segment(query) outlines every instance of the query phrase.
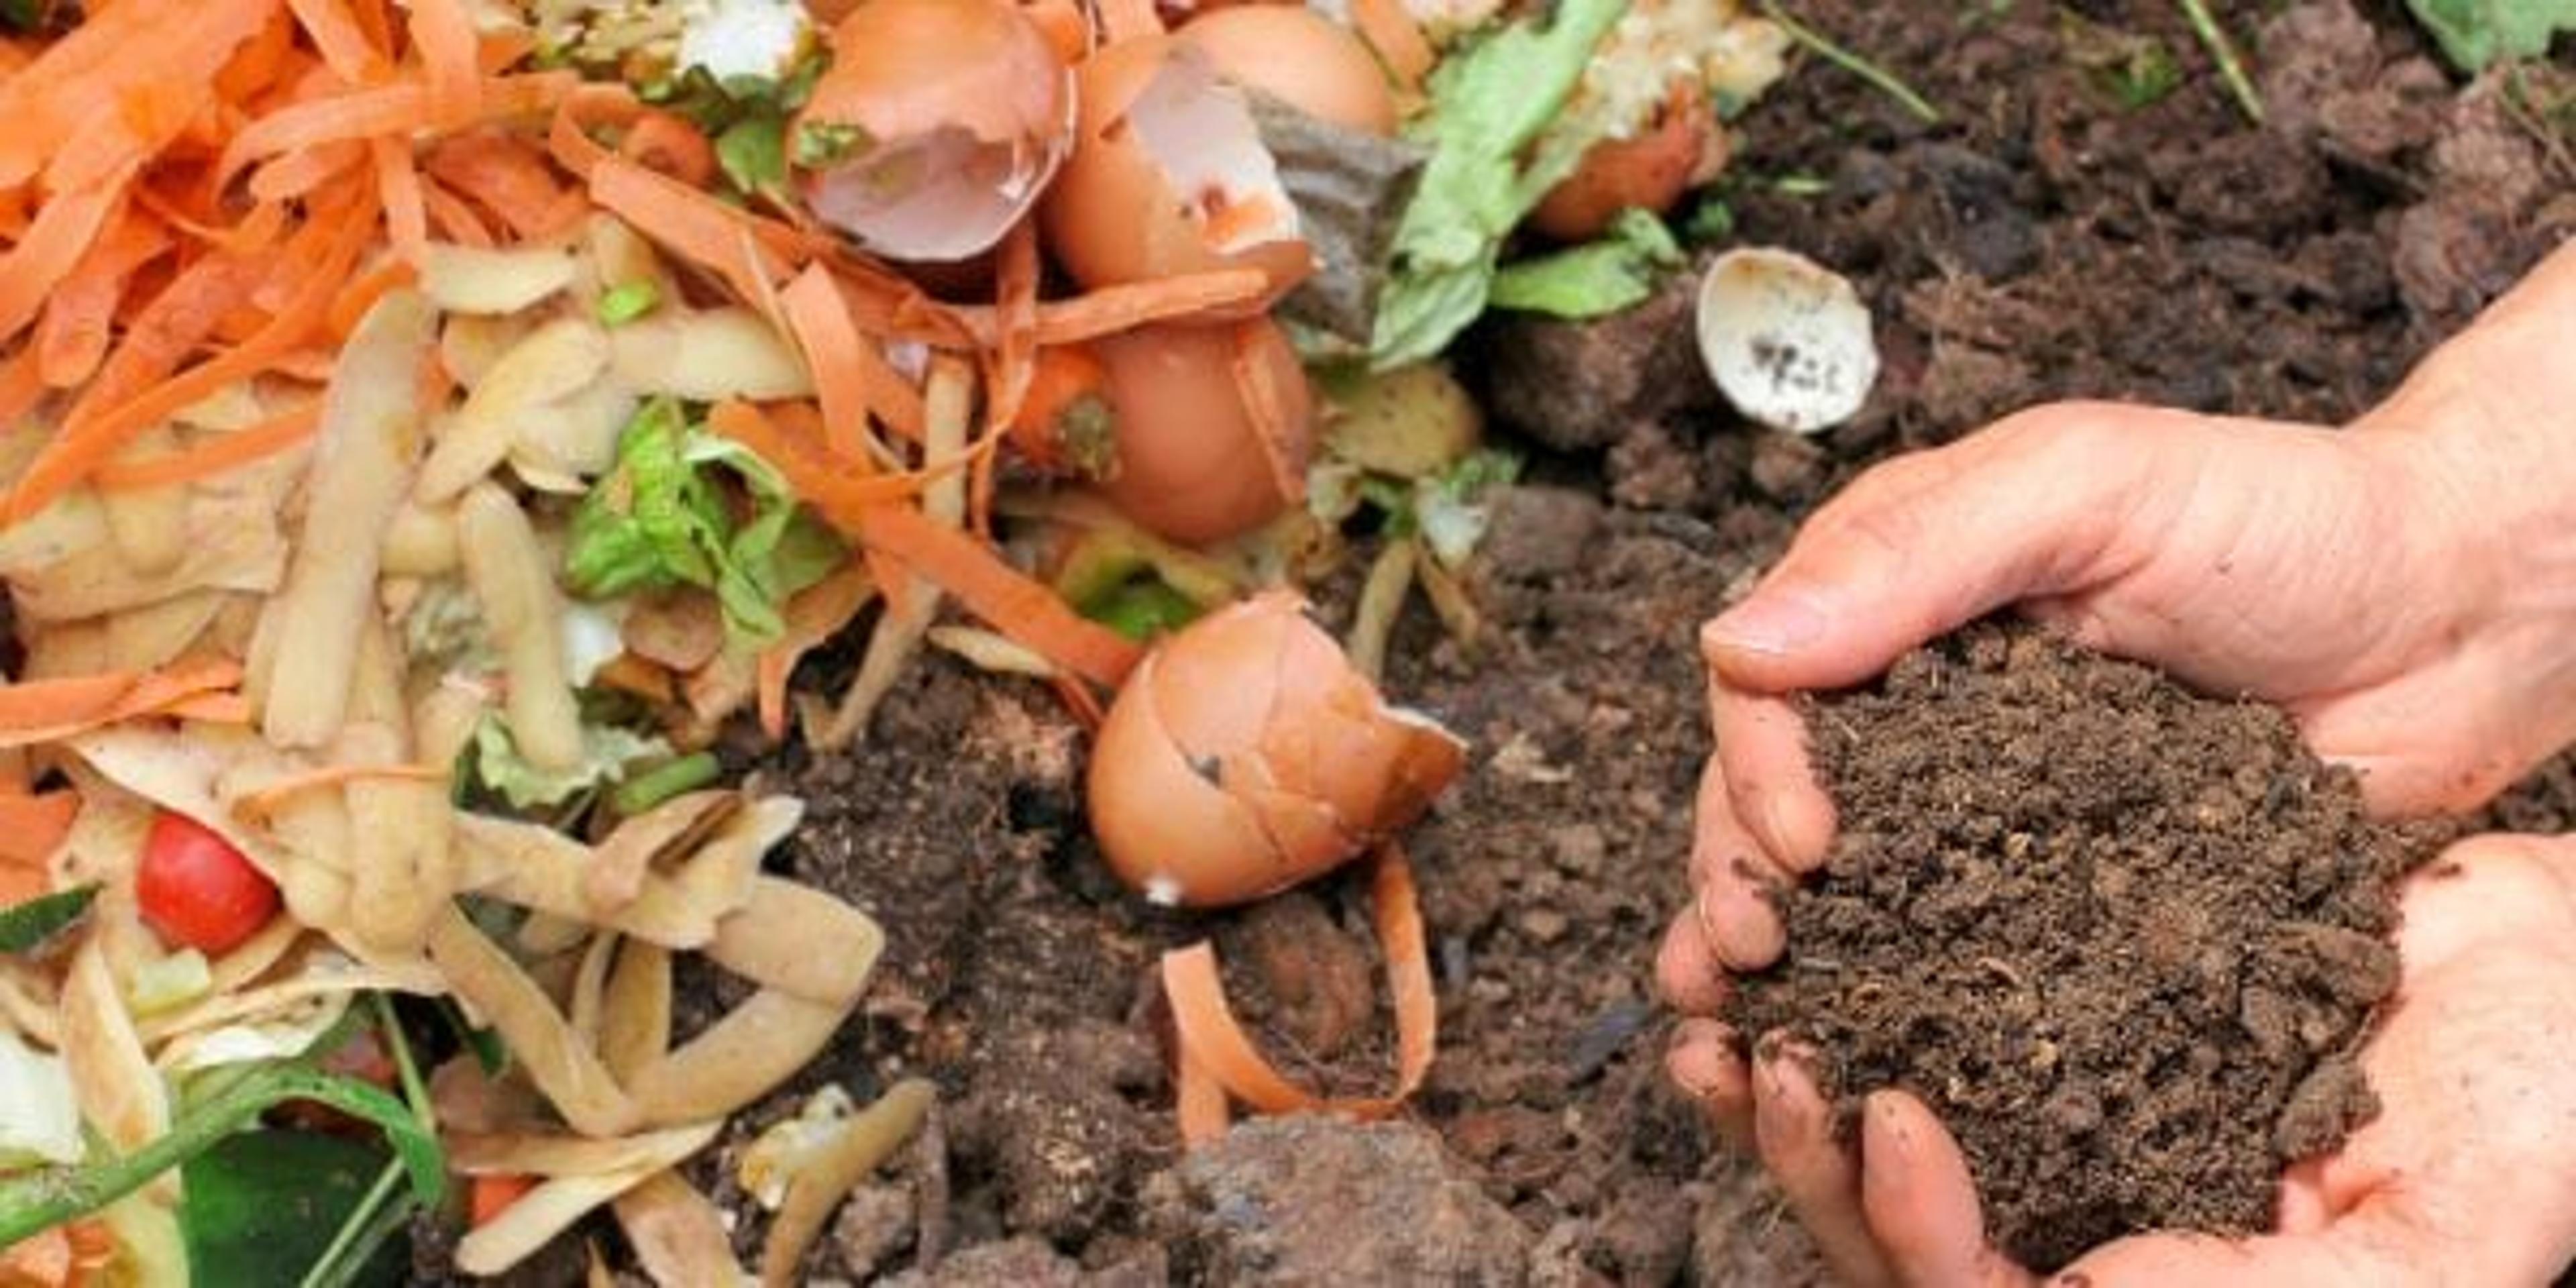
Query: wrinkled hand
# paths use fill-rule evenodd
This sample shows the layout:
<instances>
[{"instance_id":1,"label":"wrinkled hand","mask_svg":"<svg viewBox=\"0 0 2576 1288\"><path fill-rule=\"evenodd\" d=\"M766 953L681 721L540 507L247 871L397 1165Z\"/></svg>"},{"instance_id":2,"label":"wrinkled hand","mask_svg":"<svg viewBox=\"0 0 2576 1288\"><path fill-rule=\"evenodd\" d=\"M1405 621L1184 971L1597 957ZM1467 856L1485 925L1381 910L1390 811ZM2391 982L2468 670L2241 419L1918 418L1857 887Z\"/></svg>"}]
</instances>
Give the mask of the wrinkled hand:
<instances>
[{"instance_id":1,"label":"wrinkled hand","mask_svg":"<svg viewBox=\"0 0 2576 1288\"><path fill-rule=\"evenodd\" d=\"M2576 1258L2576 1063L2565 1059L2564 1035L2576 1027L2576 840L2497 836L2461 843L2410 881L2402 897L2401 983L2362 1059L2383 1108L2335 1154L2291 1167L2283 1182L2276 1233L2240 1240L2168 1233L2129 1238L2092 1252L2049 1282L2103 1288L2173 1285L2506 1285L2546 1283ZM1727 1035L1705 1019L1688 1021L1671 1057L1674 1077L1698 1091L1723 1128L1752 1140L1838 1275L1853 1285L1998 1286L2033 1282L1985 1242L1963 1156L1921 1101L1889 1091L1869 1097L1856 1150L1830 1138L1827 1109L1794 1058L1771 1060L1752 1075L1725 1053Z\"/></svg>"},{"instance_id":2,"label":"wrinkled hand","mask_svg":"<svg viewBox=\"0 0 2576 1288\"><path fill-rule=\"evenodd\" d=\"M1727 969L1760 969L1781 952L1783 931L1762 889L1814 870L1833 834L1833 809L1812 778L1789 694L1857 684L1921 643L1993 610L2013 605L2098 650L2153 663L2210 692L2248 694L2284 705L2322 756L2360 768L2368 801L2383 813L2416 813L2476 804L2576 736L2576 451L2565 431L2576 383L2562 340L2576 321L2576 247L2571 245L2423 366L2395 397L2345 432L2114 405L2066 404L2025 413L1947 447L1900 458L1872 470L1816 514L1754 594L1705 629L1717 749L1702 779L1691 871L1696 903L1668 935L1659 966L1667 994L1687 1013L1714 1011Z\"/></svg>"}]
</instances>

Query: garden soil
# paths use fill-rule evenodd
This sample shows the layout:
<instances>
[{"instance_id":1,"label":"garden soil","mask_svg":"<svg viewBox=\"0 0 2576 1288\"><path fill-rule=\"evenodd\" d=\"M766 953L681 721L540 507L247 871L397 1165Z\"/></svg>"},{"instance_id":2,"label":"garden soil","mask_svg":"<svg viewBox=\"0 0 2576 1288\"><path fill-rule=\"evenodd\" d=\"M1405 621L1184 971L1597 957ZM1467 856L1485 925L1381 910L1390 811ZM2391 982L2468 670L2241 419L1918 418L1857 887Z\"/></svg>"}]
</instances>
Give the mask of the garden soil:
<instances>
[{"instance_id":1,"label":"garden soil","mask_svg":"<svg viewBox=\"0 0 2576 1288\"><path fill-rule=\"evenodd\" d=\"M2377 1107L2353 1058L2372 1010L2396 985L2395 883L2441 841L2366 820L2354 776L2318 763L2277 708L2192 695L2150 669L2085 653L2034 630L1983 625L1906 657L1874 686L1813 701L1808 712L1816 768L1837 804L1839 836L1822 874L1781 896L1790 949L1774 968L1742 979L1732 1018L1742 1032L1781 1035L1766 1052L1813 1063L1848 1130L1867 1091L1898 1085L1922 1095L1958 1139L1977 1181L1991 1238L2033 1269L2053 1269L2112 1238L2165 1227L2248 1234L2268 1227L2283 1166L2330 1149Z\"/></svg>"},{"instance_id":2,"label":"garden soil","mask_svg":"<svg viewBox=\"0 0 2576 1288\"><path fill-rule=\"evenodd\" d=\"M1498 326L1462 362L1533 469L1504 503L1474 579L1492 628L1475 648L1444 640L1417 604L1396 632L1389 687L1473 741L1469 771L1412 838L1443 1010L1439 1060L1404 1121L1369 1129L1309 1123L1264 1133L1184 1165L1176 1145L1152 964L1164 948L1215 935L1257 1036L1298 1075L1355 1091L1381 1085L1391 1042L1358 882L1328 879L1263 911L1190 917L1152 911L1106 877L1080 818L1080 741L1047 692L932 661L889 700L863 748L833 761L764 753L761 773L813 802L806 833L773 861L882 917L891 949L864 1013L805 1077L750 1112L700 1172L754 1247L765 1219L725 1182L744 1139L828 1079L864 1094L905 1073L935 1078L944 1103L924 1144L845 1209L804 1270L812 1283L1015 1284L1285 1283L1320 1265L1353 1282L1402 1282L1423 1266L1459 1283L1776 1285L1816 1282L1813 1258L1754 1168L1717 1147L1658 1073L1667 1024L1648 983L1656 936L1683 898L1692 783L1708 747L1693 630L1747 586L1809 509L1863 465L2038 400L2082 394L2332 422L2357 412L2575 222L2562 111L2444 76L2395 4L2213 5L2249 48L2272 112L2267 128L2242 121L2171 4L1799 1L1794 12L1907 80L1945 112L1927 126L1843 72L1811 59L1746 117L1725 193L1739 242L1790 246L1850 275L1877 317L1886 370L1856 422L1811 441L1754 432L1670 362L1672 307L1593 327ZM2181 74L2154 102L2124 104L2119 72L2151 42ZM2205 754L2247 764L2276 743L2251 730ZM729 985L711 977L684 987L695 1015L715 1014ZM2519 804L2525 817L2567 819L2576 793ZM1344 617L1356 573L1325 589L1323 612ZM530 1268L579 1275L579 1253Z\"/></svg>"}]
</instances>

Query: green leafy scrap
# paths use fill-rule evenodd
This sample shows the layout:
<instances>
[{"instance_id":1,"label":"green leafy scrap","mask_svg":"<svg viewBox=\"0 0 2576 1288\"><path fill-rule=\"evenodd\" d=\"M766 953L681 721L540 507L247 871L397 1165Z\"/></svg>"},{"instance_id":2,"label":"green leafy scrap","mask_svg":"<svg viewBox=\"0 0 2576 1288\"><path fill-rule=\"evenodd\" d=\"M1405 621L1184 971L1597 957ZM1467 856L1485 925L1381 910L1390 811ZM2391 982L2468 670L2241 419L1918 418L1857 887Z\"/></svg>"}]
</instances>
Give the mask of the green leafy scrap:
<instances>
[{"instance_id":1,"label":"green leafy scrap","mask_svg":"<svg viewBox=\"0 0 2576 1288\"><path fill-rule=\"evenodd\" d=\"M1382 369L1434 356L1484 310L1503 241L1546 192L1573 170L1602 124L1586 115L1561 112L1578 85L1594 51L1627 10L1627 0L1562 0L1547 23L1525 20L1503 27L1450 54L1432 74L1427 86L1429 108L1411 133L1433 150L1394 236L1388 278L1379 295L1371 347L1372 363Z\"/></svg>"},{"instance_id":2,"label":"green leafy scrap","mask_svg":"<svg viewBox=\"0 0 2576 1288\"><path fill-rule=\"evenodd\" d=\"M35 950L79 920L95 899L101 886L94 882L28 899L0 910L0 953L22 954Z\"/></svg>"},{"instance_id":3,"label":"green leafy scrap","mask_svg":"<svg viewBox=\"0 0 2576 1288\"><path fill-rule=\"evenodd\" d=\"M193 1280L204 1284L287 1285L307 1282L330 1249L335 1235L365 1204L390 1155L383 1148L338 1136L306 1131L262 1130L227 1137L181 1167L186 1201L179 1213ZM336 1282L348 1284L400 1284L409 1265L399 1245L389 1241Z\"/></svg>"},{"instance_id":4,"label":"green leafy scrap","mask_svg":"<svg viewBox=\"0 0 2576 1288\"><path fill-rule=\"evenodd\" d=\"M1575 320L1603 317L1638 304L1652 295L1661 276L1687 262L1681 247L1663 222L1647 210L1632 208L1619 213L1602 239L1503 267L1494 278L1489 303L1494 308L1533 312Z\"/></svg>"},{"instance_id":5,"label":"green leafy scrap","mask_svg":"<svg viewBox=\"0 0 2576 1288\"><path fill-rule=\"evenodd\" d=\"M797 504L781 474L746 448L697 428L674 400L658 399L642 408L621 436L617 465L592 488L574 515L567 557L567 581L577 593L596 598L691 587L712 591L720 603L730 639L738 646L758 649L784 634L784 604L790 596L824 579L846 554L838 538Z\"/></svg>"},{"instance_id":6,"label":"green leafy scrap","mask_svg":"<svg viewBox=\"0 0 2576 1288\"><path fill-rule=\"evenodd\" d=\"M2439 44L2447 57L2462 70L2474 73L2502 59L2546 56L2553 38L2560 33L2576 32L2576 0L2408 0L2408 7Z\"/></svg>"}]
</instances>

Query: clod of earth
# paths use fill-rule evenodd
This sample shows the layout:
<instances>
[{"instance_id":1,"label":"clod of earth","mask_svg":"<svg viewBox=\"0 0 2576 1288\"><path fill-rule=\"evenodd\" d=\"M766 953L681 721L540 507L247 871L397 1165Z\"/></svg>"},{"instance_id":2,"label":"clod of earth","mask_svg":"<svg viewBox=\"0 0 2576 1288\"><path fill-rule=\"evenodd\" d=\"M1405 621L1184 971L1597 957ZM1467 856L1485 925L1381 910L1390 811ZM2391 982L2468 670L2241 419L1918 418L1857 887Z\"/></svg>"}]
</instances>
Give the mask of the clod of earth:
<instances>
[{"instance_id":1,"label":"clod of earth","mask_svg":"<svg viewBox=\"0 0 2576 1288\"><path fill-rule=\"evenodd\" d=\"M1746 1034L1780 1033L1809 1055L1847 1123L1862 1093L1895 1085L1921 1095L1959 1139L1979 1188L1993 1238L2028 1265L2052 1268L2105 1241L2155 1227L2245 1232L2269 1227L2282 1166L2332 1148L2376 1107L2354 1061L2372 1010L2396 985L2393 884L2426 851L2416 836L2365 820L2353 776L2318 763L2277 709L2195 696L2151 669L2086 654L2032 630L1977 626L1901 660L1877 685L1819 700L1810 708L1815 763L1837 804L1841 833L1823 874L1781 897L1790 948L1774 968L1742 981L1733 1019Z\"/></svg>"}]
</instances>

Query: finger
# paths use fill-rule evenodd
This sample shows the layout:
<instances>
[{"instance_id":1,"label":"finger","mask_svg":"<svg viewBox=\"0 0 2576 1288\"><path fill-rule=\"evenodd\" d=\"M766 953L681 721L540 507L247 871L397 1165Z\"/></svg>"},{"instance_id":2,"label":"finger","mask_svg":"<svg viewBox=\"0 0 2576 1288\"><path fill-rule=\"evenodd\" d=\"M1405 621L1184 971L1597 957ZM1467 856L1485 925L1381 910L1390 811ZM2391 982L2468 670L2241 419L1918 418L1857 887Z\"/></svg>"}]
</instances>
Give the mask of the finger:
<instances>
[{"instance_id":1,"label":"finger","mask_svg":"<svg viewBox=\"0 0 2576 1288\"><path fill-rule=\"evenodd\" d=\"M1835 825L1835 813L1812 770L1805 725L1793 704L1779 697L1740 689L1713 673L1710 694L1711 719L1731 818L1783 869L1796 874L1815 870L1826 858Z\"/></svg>"},{"instance_id":2,"label":"finger","mask_svg":"<svg viewBox=\"0 0 2576 1288\"><path fill-rule=\"evenodd\" d=\"M1725 968L1707 944L1706 934L1695 904L1672 921L1657 952L1656 976L1659 989L1672 1008L1689 1016L1715 1015L1724 1005L1728 996Z\"/></svg>"},{"instance_id":3,"label":"finger","mask_svg":"<svg viewBox=\"0 0 2576 1288\"><path fill-rule=\"evenodd\" d=\"M1678 1025L1666 1053L1666 1071L1671 1080L1700 1104L1713 1129L1738 1152L1749 1152L1753 1144L1753 1096L1749 1074L1740 1055L1734 1030L1716 1021L1688 1018Z\"/></svg>"},{"instance_id":4,"label":"finger","mask_svg":"<svg viewBox=\"0 0 2576 1288\"><path fill-rule=\"evenodd\" d=\"M2388 1288L2449 1280L2410 1266L2403 1249L2413 1237L2394 1230L2348 1231L2340 1224L2321 1235L2268 1235L2235 1241L2205 1234L2156 1234L2124 1240L2091 1253L2050 1281L2052 1286L2082 1283L2090 1288L2161 1288L2174 1284L2334 1285L2338 1288Z\"/></svg>"},{"instance_id":5,"label":"finger","mask_svg":"<svg viewBox=\"0 0 2576 1288\"><path fill-rule=\"evenodd\" d=\"M1833 1138L1832 1113L1798 1058L1773 1041L1767 1058L1758 1054L1753 1074L1755 1139L1763 1160L1839 1283L1865 1288L1896 1283L1872 1237L1861 1207L1859 1170L1851 1153Z\"/></svg>"},{"instance_id":6,"label":"finger","mask_svg":"<svg viewBox=\"0 0 2576 1288\"><path fill-rule=\"evenodd\" d=\"M1735 817L1722 765L1713 756L1702 777L1691 864L1695 891L1692 912L1700 929L1702 942L1726 968L1738 971L1760 970L1775 961L1785 947L1785 931L1775 899L1787 880Z\"/></svg>"},{"instance_id":7,"label":"finger","mask_svg":"<svg viewBox=\"0 0 2576 1288\"><path fill-rule=\"evenodd\" d=\"M2286 1169L2280 1185L2276 1216L2278 1232L2285 1235L2315 1234L2326 1228L2336 1215L2335 1206L2330 1200L2326 1182L2326 1160L2317 1158L2300 1160Z\"/></svg>"},{"instance_id":8,"label":"finger","mask_svg":"<svg viewBox=\"0 0 2576 1288\"><path fill-rule=\"evenodd\" d=\"M1920 1101L1904 1092L1882 1091L1868 1097L1862 1117L1862 1196L1865 1217L1892 1270L1902 1283L1947 1286L2028 1285L2034 1278L1994 1250L1985 1240L1977 1196L1964 1156L1946 1130Z\"/></svg>"},{"instance_id":9,"label":"finger","mask_svg":"<svg viewBox=\"0 0 2576 1288\"><path fill-rule=\"evenodd\" d=\"M1876 673L1909 648L2025 596L2065 593L2120 571L2105 560L2143 547L2118 541L2128 501L2150 491L2172 428L2202 422L2186 413L2108 404L2063 404L2023 413L1968 439L1872 470L1819 512L1751 596L1716 619L1702 636L1713 667L1742 688L1771 692L1848 686Z\"/></svg>"}]
</instances>

